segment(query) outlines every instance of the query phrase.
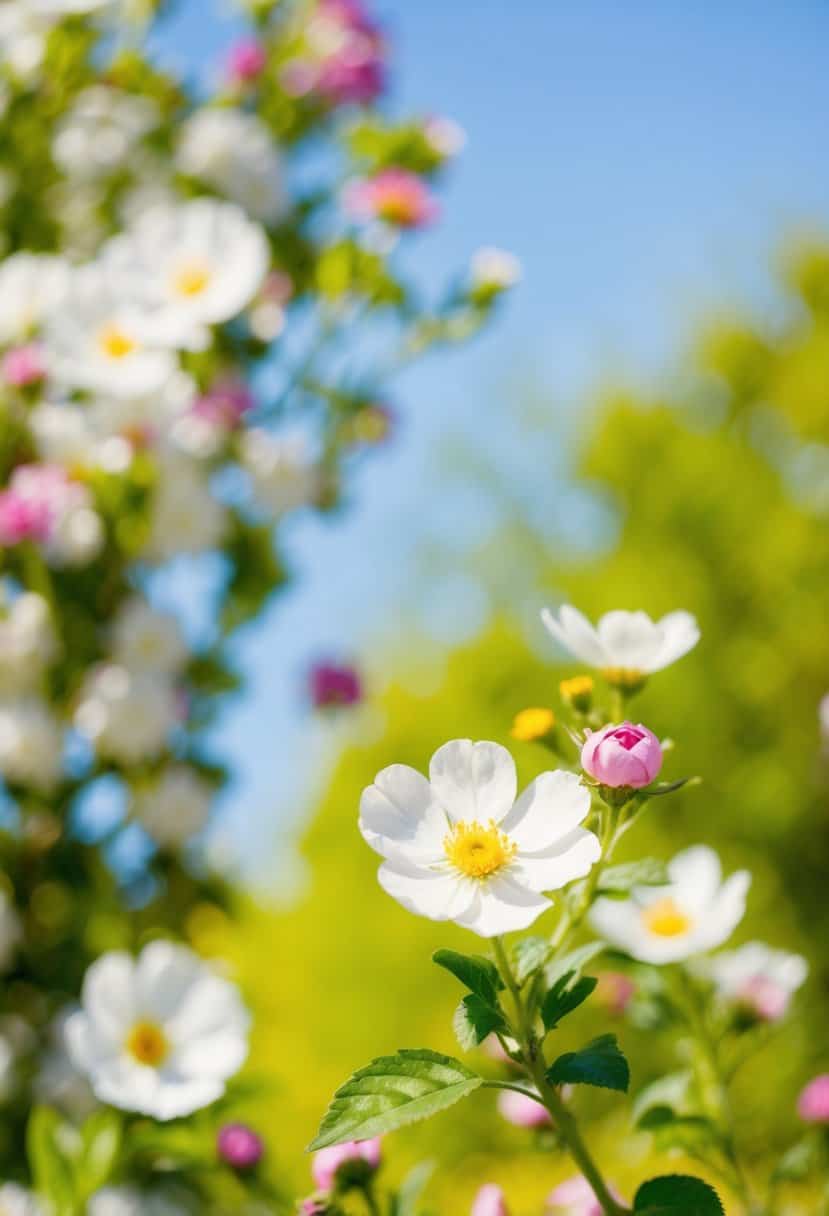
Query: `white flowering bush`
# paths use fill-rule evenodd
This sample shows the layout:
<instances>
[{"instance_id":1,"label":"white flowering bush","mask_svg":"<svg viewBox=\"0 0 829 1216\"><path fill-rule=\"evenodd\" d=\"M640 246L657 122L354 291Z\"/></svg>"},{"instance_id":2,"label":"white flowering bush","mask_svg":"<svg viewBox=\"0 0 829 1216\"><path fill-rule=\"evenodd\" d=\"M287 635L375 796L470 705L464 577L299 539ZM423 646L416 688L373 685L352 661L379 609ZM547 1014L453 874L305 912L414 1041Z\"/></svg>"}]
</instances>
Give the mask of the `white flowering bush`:
<instances>
[{"instance_id":1,"label":"white flowering bush","mask_svg":"<svg viewBox=\"0 0 829 1216\"><path fill-rule=\"evenodd\" d=\"M231 1118L248 1044L249 1016L235 986L184 944L216 909L229 909L233 893L197 847L226 772L204 736L223 697L240 685L228 653L235 635L289 579L279 551L283 522L298 511L334 511L361 456L389 434L386 374L433 345L475 334L519 271L509 255L485 249L429 302L405 270L405 236L437 219L439 178L463 139L448 119L394 121L382 106L388 59L383 32L358 0L264 1L242 5L250 30L215 70L213 91L195 94L147 55L145 33L164 5L145 0L3 0L0 9L0 767L3 818L0 833L0 1178L0 1208L7 1212L82 1213L281 1210L282 1202L256 1170L263 1149L259 1135ZM201 628L158 606L158 585L172 568L201 589ZM327 664L314 673L310 695L317 705L349 704L360 697L358 673Z\"/></svg>"},{"instance_id":2,"label":"white flowering bush","mask_svg":"<svg viewBox=\"0 0 829 1216\"><path fill-rule=\"evenodd\" d=\"M613 860L619 843L644 814L664 814L674 790L699 784L696 778L662 779L663 765L675 744L629 716L631 701L653 676L693 650L701 634L691 614L677 611L655 622L642 612L610 611L594 627L576 608L541 614L557 645L598 673L575 675L560 684L561 710L530 706L515 717L512 737L547 749L555 764L519 793L514 760L500 743L455 739L433 753L427 776L403 763L384 768L362 795L358 825L367 844L382 857L377 877L384 890L413 914L458 924L484 941L475 954L440 948L432 957L464 990L452 1026L463 1053L483 1047L491 1057L489 1066L417 1046L371 1060L338 1089L313 1141L315 1193L305 1202L304 1213L350 1213L350 1197L359 1193L369 1212L385 1211L377 1179L381 1137L494 1089L506 1121L537 1133L552 1150L569 1154L576 1172L550 1192L543 1211L562 1216L773 1216L822 1208L787 1207L783 1189L811 1181L813 1198L825 1207L829 1114L829 1076L818 1076L805 1086L798 1103L802 1137L758 1168L754 1153L745 1151L741 1110L734 1105L734 1079L741 1067L779 1033L809 969L803 957L755 941L730 949L727 942L746 914L752 877L746 870L724 875L716 852L705 842L684 850L666 864L653 858ZM581 1110L597 1090L626 1094L633 1081L617 1027L622 1017L675 1054L676 1069L637 1085L631 1120L660 1153L677 1153L700 1169L642 1176L633 1194L622 1194L593 1147ZM557 1045L562 1022L571 1038L588 1000L614 1027L569 1051ZM483 1184L470 1216L510 1216L509 1196L495 1183ZM391 1213L421 1213L422 1170L389 1200Z\"/></svg>"}]
</instances>

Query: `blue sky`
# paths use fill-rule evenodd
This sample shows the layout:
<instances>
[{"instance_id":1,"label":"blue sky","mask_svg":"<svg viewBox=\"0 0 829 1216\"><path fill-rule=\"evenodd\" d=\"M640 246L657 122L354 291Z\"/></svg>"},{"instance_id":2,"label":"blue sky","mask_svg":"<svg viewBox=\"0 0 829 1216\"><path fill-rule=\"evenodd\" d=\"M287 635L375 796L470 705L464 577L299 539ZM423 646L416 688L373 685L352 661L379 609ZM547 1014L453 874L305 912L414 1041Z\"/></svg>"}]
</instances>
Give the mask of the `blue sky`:
<instances>
[{"instance_id":1,"label":"blue sky","mask_svg":"<svg viewBox=\"0 0 829 1216\"><path fill-rule=\"evenodd\" d=\"M568 0L379 0L396 56L391 109L448 114L464 125L469 141L446 190L444 222L412 254L423 281L441 282L447 265L460 265L480 244L495 243L517 252L525 267L525 280L491 331L462 352L436 356L398 381L394 396L404 420L398 442L361 471L349 513L333 522L299 522L289 538L299 582L243 641L242 658L253 682L247 699L227 712L220 744L239 770L223 815L250 857L299 823L311 793L310 764L339 734L309 719L300 705L304 662L317 653L363 656L376 665L375 639L397 640L394 627L416 597L415 559L421 539L451 511L434 468L450 431L497 452L505 423L499 400L516 380L532 378L572 403L607 372L647 375L671 358L693 318L713 306L768 301L771 256L785 235L822 226L829 215L829 158L827 152L829 8L823 0L699 0ZM159 53L205 73L239 25L228 0L184 0L159 35Z\"/></svg>"}]
</instances>

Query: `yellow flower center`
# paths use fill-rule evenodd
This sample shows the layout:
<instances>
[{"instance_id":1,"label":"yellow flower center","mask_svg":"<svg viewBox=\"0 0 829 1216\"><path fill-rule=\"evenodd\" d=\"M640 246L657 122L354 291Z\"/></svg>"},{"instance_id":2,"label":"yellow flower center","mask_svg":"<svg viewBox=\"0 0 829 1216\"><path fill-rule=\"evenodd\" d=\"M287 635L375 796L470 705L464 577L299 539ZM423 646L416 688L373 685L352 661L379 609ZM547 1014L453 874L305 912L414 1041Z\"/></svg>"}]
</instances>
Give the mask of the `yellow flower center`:
<instances>
[{"instance_id":1,"label":"yellow flower center","mask_svg":"<svg viewBox=\"0 0 829 1216\"><path fill-rule=\"evenodd\" d=\"M671 897L664 897L651 904L642 911L642 922L647 931L657 936L664 937L676 937L688 932L692 927L693 921L677 904Z\"/></svg>"},{"instance_id":2,"label":"yellow flower center","mask_svg":"<svg viewBox=\"0 0 829 1216\"><path fill-rule=\"evenodd\" d=\"M513 738L523 741L532 741L542 738L550 732L555 725L555 715L551 709L540 707L530 707L521 711L516 715L510 732Z\"/></svg>"},{"instance_id":3,"label":"yellow flower center","mask_svg":"<svg viewBox=\"0 0 829 1216\"><path fill-rule=\"evenodd\" d=\"M100 350L108 357L115 360L123 359L133 353L137 348L137 342L122 328L116 324L111 324L101 329L98 339Z\"/></svg>"},{"instance_id":4,"label":"yellow flower center","mask_svg":"<svg viewBox=\"0 0 829 1216\"><path fill-rule=\"evenodd\" d=\"M210 269L204 261L194 260L181 264L173 275L172 284L176 294L187 297L194 297L203 293L209 285L211 277Z\"/></svg>"},{"instance_id":5,"label":"yellow flower center","mask_svg":"<svg viewBox=\"0 0 829 1216\"><path fill-rule=\"evenodd\" d=\"M634 692L643 687L647 680L647 673L634 668L618 667L609 667L602 670L601 674L608 684L628 692Z\"/></svg>"},{"instance_id":6,"label":"yellow flower center","mask_svg":"<svg viewBox=\"0 0 829 1216\"><path fill-rule=\"evenodd\" d=\"M167 1055L169 1046L164 1032L157 1023L147 1020L143 1020L136 1023L130 1031L126 1041L126 1048L130 1055L140 1064L152 1067L157 1067L162 1064Z\"/></svg>"},{"instance_id":7,"label":"yellow flower center","mask_svg":"<svg viewBox=\"0 0 829 1216\"><path fill-rule=\"evenodd\" d=\"M517 846L491 819L487 827L475 820L457 822L443 841L446 856L455 868L465 875L474 878L486 878L497 872L509 863L515 854Z\"/></svg>"}]
</instances>

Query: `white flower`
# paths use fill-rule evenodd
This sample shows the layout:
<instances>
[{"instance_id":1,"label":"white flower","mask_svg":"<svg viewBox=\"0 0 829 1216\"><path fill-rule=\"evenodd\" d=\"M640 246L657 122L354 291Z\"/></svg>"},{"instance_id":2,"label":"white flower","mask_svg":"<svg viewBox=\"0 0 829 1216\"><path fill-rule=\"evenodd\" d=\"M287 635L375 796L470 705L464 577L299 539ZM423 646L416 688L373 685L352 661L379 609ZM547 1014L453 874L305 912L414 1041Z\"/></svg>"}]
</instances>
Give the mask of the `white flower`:
<instances>
[{"instance_id":1,"label":"white flower","mask_svg":"<svg viewBox=\"0 0 829 1216\"><path fill-rule=\"evenodd\" d=\"M151 506L151 526L146 555L154 561L163 561L183 553L199 553L215 547L221 541L227 522L225 509L212 494L208 481L196 465L184 458L167 457L161 465L161 476Z\"/></svg>"},{"instance_id":2,"label":"white flower","mask_svg":"<svg viewBox=\"0 0 829 1216\"><path fill-rule=\"evenodd\" d=\"M808 977L808 962L801 956L772 948L762 942L749 942L732 951L724 952L701 962L701 970L713 980L721 999L750 1009L762 1021L775 1021L784 1016L792 996Z\"/></svg>"},{"instance_id":3,"label":"white flower","mask_svg":"<svg viewBox=\"0 0 829 1216\"><path fill-rule=\"evenodd\" d=\"M212 1103L224 1093L226 1081L238 1071L247 1055L249 1018L234 985L216 975L201 959L185 947L160 940L146 946L136 960L122 952L111 952L96 961L87 971L83 985L81 1010L70 1018L66 1032L75 1064L88 1076L97 1097L104 1103L164 1120L185 1116Z\"/></svg>"},{"instance_id":4,"label":"white flower","mask_svg":"<svg viewBox=\"0 0 829 1216\"><path fill-rule=\"evenodd\" d=\"M47 601L35 592L25 592L11 599L0 587L0 696L16 695L31 690L37 683L46 667L55 654L57 645Z\"/></svg>"},{"instance_id":5,"label":"white flower","mask_svg":"<svg viewBox=\"0 0 829 1216\"><path fill-rule=\"evenodd\" d=\"M661 670L686 654L695 646L700 636L696 620L689 612L675 611L654 622L645 612L611 611L602 616L595 628L583 615L570 605L560 607L558 618L548 608L542 611L543 622L554 638L576 658L614 678L622 676L631 681Z\"/></svg>"},{"instance_id":6,"label":"white flower","mask_svg":"<svg viewBox=\"0 0 829 1216\"><path fill-rule=\"evenodd\" d=\"M496 743L455 740L444 745L431 757L429 781L410 766L396 764L382 770L361 797L360 828L367 843L385 858L377 876L382 887L409 910L436 920L451 920L485 937L528 927L551 904L540 892L557 889L586 874L601 854L598 838L578 826L590 811L590 796L577 775L559 770L540 774L516 801L517 783L515 765L508 751Z\"/></svg>"},{"instance_id":7,"label":"white flower","mask_svg":"<svg viewBox=\"0 0 829 1216\"><path fill-rule=\"evenodd\" d=\"M60 777L62 766L63 735L59 722L42 702L32 699L0 702L0 775L10 782L26 785L45 793L52 790Z\"/></svg>"},{"instance_id":8,"label":"white flower","mask_svg":"<svg viewBox=\"0 0 829 1216\"><path fill-rule=\"evenodd\" d=\"M112 663L93 670L86 679L81 699L74 716L74 725L93 745L98 755L125 764L134 764L157 756L163 749L170 733L179 721L179 709L174 687L167 678L152 672L133 672Z\"/></svg>"},{"instance_id":9,"label":"white flower","mask_svg":"<svg viewBox=\"0 0 829 1216\"><path fill-rule=\"evenodd\" d=\"M250 475L255 499L260 507L271 514L278 514L313 502L319 488L319 474L311 456L306 438L300 433L275 436L260 428L251 428L243 434L240 444L242 463Z\"/></svg>"},{"instance_id":10,"label":"white flower","mask_svg":"<svg viewBox=\"0 0 829 1216\"><path fill-rule=\"evenodd\" d=\"M69 266L62 258L19 252L0 263L0 345L22 343L42 324L45 318L55 312L65 300L70 280Z\"/></svg>"},{"instance_id":11,"label":"white flower","mask_svg":"<svg viewBox=\"0 0 829 1216\"><path fill-rule=\"evenodd\" d=\"M520 260L512 254L496 247L483 247L476 251L471 260L470 275L473 288L489 291L503 291L513 286L520 281L522 270Z\"/></svg>"},{"instance_id":12,"label":"white flower","mask_svg":"<svg viewBox=\"0 0 829 1216\"><path fill-rule=\"evenodd\" d=\"M681 961L717 947L726 941L744 915L746 898L751 879L748 871L738 871L723 882L719 858L711 848L700 845L688 849L675 856L668 866L670 885L636 888L625 902L602 898L594 904L589 917L596 932L609 943L640 961L657 965Z\"/></svg>"},{"instance_id":13,"label":"white flower","mask_svg":"<svg viewBox=\"0 0 829 1216\"><path fill-rule=\"evenodd\" d=\"M0 1216L45 1216L44 1210L35 1196L29 1191L14 1183L0 1184Z\"/></svg>"},{"instance_id":14,"label":"white flower","mask_svg":"<svg viewBox=\"0 0 829 1216\"><path fill-rule=\"evenodd\" d=\"M271 223L283 218L287 208L280 157L267 126L255 115L225 107L208 107L197 111L183 124L176 156L177 164L181 172L201 180L240 204L254 218Z\"/></svg>"},{"instance_id":15,"label":"white flower","mask_svg":"<svg viewBox=\"0 0 829 1216\"><path fill-rule=\"evenodd\" d=\"M87 1216L185 1216L186 1209L161 1195L142 1192L133 1187L106 1187L91 1196L86 1208Z\"/></svg>"},{"instance_id":16,"label":"white flower","mask_svg":"<svg viewBox=\"0 0 829 1216\"><path fill-rule=\"evenodd\" d=\"M117 663L131 669L171 675L180 671L188 659L188 649L177 620L171 614L160 612L138 595L123 603L113 626L113 656Z\"/></svg>"},{"instance_id":17,"label":"white flower","mask_svg":"<svg viewBox=\"0 0 829 1216\"><path fill-rule=\"evenodd\" d=\"M111 240L101 254L104 262L145 283L153 311L153 322L159 333L175 338L176 344L202 350L209 342L209 333L204 327L230 320L241 312L259 291L269 268L270 254L264 231L235 204L202 198L173 207L153 209L143 215L130 231Z\"/></svg>"},{"instance_id":18,"label":"white flower","mask_svg":"<svg viewBox=\"0 0 829 1216\"><path fill-rule=\"evenodd\" d=\"M163 846L175 846L183 843L203 827L208 817L212 795L212 788L188 767L181 765L169 769L150 787L140 789L135 795L134 804L135 815L157 843Z\"/></svg>"},{"instance_id":19,"label":"white flower","mask_svg":"<svg viewBox=\"0 0 829 1216\"><path fill-rule=\"evenodd\" d=\"M53 141L52 152L56 163L70 176L87 180L106 175L125 164L139 143L159 122L158 108L151 99L98 84L83 90L58 125Z\"/></svg>"},{"instance_id":20,"label":"white flower","mask_svg":"<svg viewBox=\"0 0 829 1216\"><path fill-rule=\"evenodd\" d=\"M65 386L120 397L138 397L159 392L177 368L176 357L155 331L142 294L148 287L143 281L114 275L104 266L92 264L73 273L68 299L51 316L45 331L45 353L52 376Z\"/></svg>"}]
</instances>

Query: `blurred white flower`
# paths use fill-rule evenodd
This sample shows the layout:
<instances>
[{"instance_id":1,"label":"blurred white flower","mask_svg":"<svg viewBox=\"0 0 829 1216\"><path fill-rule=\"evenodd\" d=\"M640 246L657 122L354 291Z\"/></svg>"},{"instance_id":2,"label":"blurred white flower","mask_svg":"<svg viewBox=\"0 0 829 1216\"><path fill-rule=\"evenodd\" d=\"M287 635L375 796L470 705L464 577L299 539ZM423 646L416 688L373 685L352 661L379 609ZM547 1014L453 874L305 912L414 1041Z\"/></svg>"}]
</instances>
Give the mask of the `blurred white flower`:
<instances>
[{"instance_id":1,"label":"blurred white flower","mask_svg":"<svg viewBox=\"0 0 829 1216\"><path fill-rule=\"evenodd\" d=\"M609 943L640 961L657 965L681 961L715 948L725 942L743 917L751 878L747 871L737 871L723 882L719 858L711 848L699 845L677 854L668 865L670 884L664 887L636 887L625 902L604 898L597 900L590 913L590 922L597 933Z\"/></svg>"},{"instance_id":2,"label":"blurred white flower","mask_svg":"<svg viewBox=\"0 0 829 1216\"><path fill-rule=\"evenodd\" d=\"M90 741L99 756L125 764L135 764L157 756L163 749L170 733L179 721L179 705L174 686L166 677L150 672L135 672L114 664L108 664L93 670L86 679L74 717L75 728Z\"/></svg>"},{"instance_id":3,"label":"blurred white flower","mask_svg":"<svg viewBox=\"0 0 829 1216\"><path fill-rule=\"evenodd\" d=\"M264 231L234 204L203 198L169 208L155 209L145 214L128 232L111 240L103 250L102 259L128 276L144 282L153 313L153 325L169 340L175 335L176 344L202 350L209 342L208 326L230 320L244 309L260 289L269 268L270 253Z\"/></svg>"},{"instance_id":4,"label":"blurred white flower","mask_svg":"<svg viewBox=\"0 0 829 1216\"><path fill-rule=\"evenodd\" d=\"M148 394L119 397L97 396L84 407L93 433L99 436L124 435L151 446L165 446L175 420L187 413L196 397L197 391L192 377L177 368L159 390Z\"/></svg>"},{"instance_id":5,"label":"blurred white flower","mask_svg":"<svg viewBox=\"0 0 829 1216\"><path fill-rule=\"evenodd\" d=\"M18 344L23 342L43 323L44 319L60 307L66 297L70 280L69 265L60 257L19 252L12 255L0 264L0 344Z\"/></svg>"},{"instance_id":6,"label":"blurred white flower","mask_svg":"<svg viewBox=\"0 0 829 1216\"><path fill-rule=\"evenodd\" d=\"M472 257L470 268L470 276L473 289L491 292L503 291L515 285L521 278L522 268L519 259L507 251L494 247L481 247Z\"/></svg>"},{"instance_id":7,"label":"blurred white flower","mask_svg":"<svg viewBox=\"0 0 829 1216\"><path fill-rule=\"evenodd\" d=\"M166 770L161 777L150 786L137 791L134 798L134 811L137 818L157 843L163 846L175 846L185 842L203 827L208 817L212 796L212 788L191 769L182 764Z\"/></svg>"},{"instance_id":8,"label":"blurred white flower","mask_svg":"<svg viewBox=\"0 0 829 1216\"><path fill-rule=\"evenodd\" d=\"M561 770L540 774L516 801L517 783L515 763L507 750L495 743L455 740L444 745L432 756L428 780L408 765L394 764L382 770L363 793L360 805L360 829L368 844L385 858L378 873L379 884L408 910L432 919L453 921L485 937L528 927L551 903L541 892L560 888L587 874L601 852L597 836L579 826L590 811L590 794L577 775Z\"/></svg>"},{"instance_id":9,"label":"blurred white flower","mask_svg":"<svg viewBox=\"0 0 829 1216\"><path fill-rule=\"evenodd\" d=\"M226 107L208 107L197 111L183 124L175 160L181 172L205 182L242 206L252 217L272 224L282 218L288 207L279 152L266 125L255 115Z\"/></svg>"},{"instance_id":10,"label":"blurred white flower","mask_svg":"<svg viewBox=\"0 0 829 1216\"><path fill-rule=\"evenodd\" d=\"M157 106L150 98L97 84L82 91L59 123L53 141L52 152L56 163L70 176L81 179L92 179L109 174L126 163L140 141L158 124L160 117Z\"/></svg>"},{"instance_id":11,"label":"blurred white flower","mask_svg":"<svg viewBox=\"0 0 829 1216\"><path fill-rule=\"evenodd\" d=\"M159 1194L143 1192L133 1187L107 1187L97 1192L90 1197L86 1208L87 1216L185 1216L187 1209Z\"/></svg>"},{"instance_id":12,"label":"blurred white flower","mask_svg":"<svg viewBox=\"0 0 829 1216\"><path fill-rule=\"evenodd\" d=\"M145 599L136 595L122 605L113 626L112 640L114 661L125 667L136 670L170 675L178 673L188 660L188 649L178 622L173 615L155 610Z\"/></svg>"},{"instance_id":13,"label":"blurred white flower","mask_svg":"<svg viewBox=\"0 0 829 1216\"><path fill-rule=\"evenodd\" d=\"M807 961L801 956L772 948L761 942L749 942L734 950L718 954L709 959L701 960L700 969L712 979L721 998L726 1001L745 1008L762 1021L777 1021L785 1015L792 996L805 982L809 970Z\"/></svg>"},{"instance_id":14,"label":"blurred white flower","mask_svg":"<svg viewBox=\"0 0 829 1216\"><path fill-rule=\"evenodd\" d=\"M50 317L44 333L44 348L51 375L65 386L117 397L137 397L159 392L177 368L177 358L154 330L141 294L147 290L143 281L112 275L103 265L93 264L74 271L67 300Z\"/></svg>"},{"instance_id":15,"label":"blurred white flower","mask_svg":"<svg viewBox=\"0 0 829 1216\"><path fill-rule=\"evenodd\" d=\"M278 514L313 502L319 490L319 472L312 458L306 437L301 432L276 436L260 428L251 428L243 434L240 441L240 453L243 466L250 475L254 497L258 505L270 514Z\"/></svg>"},{"instance_id":16,"label":"blurred white flower","mask_svg":"<svg viewBox=\"0 0 829 1216\"><path fill-rule=\"evenodd\" d=\"M66 1031L68 1020L76 1010L75 1006L61 1010L50 1025L48 1043L45 1050L38 1052L38 1069L33 1081L34 1092L40 1102L59 1107L80 1122L93 1110L96 1104L94 1096L86 1078L80 1074L69 1053Z\"/></svg>"},{"instance_id":17,"label":"blurred white flower","mask_svg":"<svg viewBox=\"0 0 829 1216\"><path fill-rule=\"evenodd\" d=\"M700 634L696 620L690 613L683 611L672 612L655 622L644 612L612 611L603 615L595 628L579 611L569 605L563 605L556 616L548 609L542 610L542 619L547 629L563 648L583 662L613 677L622 673L631 678L642 676L661 670L688 653L698 642Z\"/></svg>"},{"instance_id":18,"label":"blurred white flower","mask_svg":"<svg viewBox=\"0 0 829 1216\"><path fill-rule=\"evenodd\" d=\"M26 785L45 793L50 792L58 782L62 768L63 733L60 724L42 701L31 699L0 701L0 775L10 782Z\"/></svg>"},{"instance_id":19,"label":"blurred white flower","mask_svg":"<svg viewBox=\"0 0 829 1216\"><path fill-rule=\"evenodd\" d=\"M44 1209L33 1193L15 1183L0 1184L0 1216L46 1216Z\"/></svg>"},{"instance_id":20,"label":"blurred white flower","mask_svg":"<svg viewBox=\"0 0 829 1216\"><path fill-rule=\"evenodd\" d=\"M165 941L156 941L145 947L136 960L122 952L110 952L91 965L84 979L81 1011L71 1017L66 1030L75 1064L88 1076L98 1099L109 1104L164 1120L187 1115L214 1102L224 1093L226 1081L238 1071L247 1055L249 1018L235 986L215 974L190 949Z\"/></svg>"},{"instance_id":21,"label":"blurred white flower","mask_svg":"<svg viewBox=\"0 0 829 1216\"><path fill-rule=\"evenodd\" d=\"M51 620L49 605L45 599L36 593L28 592L12 597L0 586L0 696L6 697L29 691L37 684L44 670L56 653L57 643Z\"/></svg>"},{"instance_id":22,"label":"blurred white flower","mask_svg":"<svg viewBox=\"0 0 829 1216\"><path fill-rule=\"evenodd\" d=\"M183 458L168 457L161 465L161 474L151 508L151 529L146 555L153 560L163 561L183 553L199 553L213 548L220 542L227 523L225 509L212 494L208 480L192 462Z\"/></svg>"}]
</instances>

